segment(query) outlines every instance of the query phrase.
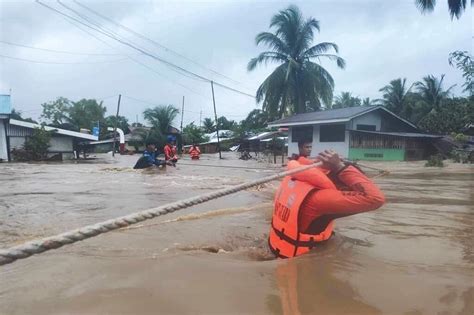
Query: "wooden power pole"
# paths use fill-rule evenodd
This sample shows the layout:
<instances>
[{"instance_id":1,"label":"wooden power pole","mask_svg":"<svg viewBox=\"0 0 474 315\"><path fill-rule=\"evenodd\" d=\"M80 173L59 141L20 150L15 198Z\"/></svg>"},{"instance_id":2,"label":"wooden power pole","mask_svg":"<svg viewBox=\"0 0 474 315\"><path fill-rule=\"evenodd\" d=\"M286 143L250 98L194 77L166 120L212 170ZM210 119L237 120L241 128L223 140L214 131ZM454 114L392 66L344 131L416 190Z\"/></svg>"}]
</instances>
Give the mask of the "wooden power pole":
<instances>
[{"instance_id":1,"label":"wooden power pole","mask_svg":"<svg viewBox=\"0 0 474 315\"><path fill-rule=\"evenodd\" d=\"M219 153L219 159L222 159L221 152L219 135L218 120L216 110L215 98L214 94L213 81L211 81L211 86L213 102L214 110L216 125L217 144L217 148Z\"/></svg>"},{"instance_id":2,"label":"wooden power pole","mask_svg":"<svg viewBox=\"0 0 474 315\"><path fill-rule=\"evenodd\" d=\"M116 140L116 133L118 121L119 111L120 110L121 94L119 94L118 102L117 107L116 118L114 123L113 138L113 145L112 156L115 156Z\"/></svg>"}]
</instances>

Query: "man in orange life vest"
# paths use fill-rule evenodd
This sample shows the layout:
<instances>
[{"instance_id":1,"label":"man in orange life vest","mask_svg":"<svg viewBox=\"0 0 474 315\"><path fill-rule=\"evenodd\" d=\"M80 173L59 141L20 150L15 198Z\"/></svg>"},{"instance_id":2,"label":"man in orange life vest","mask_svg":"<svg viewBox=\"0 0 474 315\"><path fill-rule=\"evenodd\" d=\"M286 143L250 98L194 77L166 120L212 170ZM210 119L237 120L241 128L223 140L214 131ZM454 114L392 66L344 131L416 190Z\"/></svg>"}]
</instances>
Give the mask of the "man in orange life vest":
<instances>
[{"instance_id":1,"label":"man in orange life vest","mask_svg":"<svg viewBox=\"0 0 474 315\"><path fill-rule=\"evenodd\" d=\"M334 219L377 209L383 205L385 201L384 195L375 184L356 168L349 164L344 164L336 152L329 150L322 151L315 160L309 159L311 144L307 142L299 142L300 155L288 162L288 169L293 169L319 161L323 165L284 178L275 196L272 223L269 238L269 246L273 253L280 258L294 257L306 253L322 242L326 241L333 235ZM343 190L337 189L343 187Z\"/></svg>"},{"instance_id":2,"label":"man in orange life vest","mask_svg":"<svg viewBox=\"0 0 474 315\"><path fill-rule=\"evenodd\" d=\"M167 142L163 150L164 150L165 160L168 162L172 163L173 167L178 160L177 151L175 144L174 145L176 138L173 136L169 135L168 137L167 135Z\"/></svg>"},{"instance_id":3,"label":"man in orange life vest","mask_svg":"<svg viewBox=\"0 0 474 315\"><path fill-rule=\"evenodd\" d=\"M189 150L189 154L192 160L198 160L200 157L201 152L199 148L196 144L193 144Z\"/></svg>"}]
</instances>

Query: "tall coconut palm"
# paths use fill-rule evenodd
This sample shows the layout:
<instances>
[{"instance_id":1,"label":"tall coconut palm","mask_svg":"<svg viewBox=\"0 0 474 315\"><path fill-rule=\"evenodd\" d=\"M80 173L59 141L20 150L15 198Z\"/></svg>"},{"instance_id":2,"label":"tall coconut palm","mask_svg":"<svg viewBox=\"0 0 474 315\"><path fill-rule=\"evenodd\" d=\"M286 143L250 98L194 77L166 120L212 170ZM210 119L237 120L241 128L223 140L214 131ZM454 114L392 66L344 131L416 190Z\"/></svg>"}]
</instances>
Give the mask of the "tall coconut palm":
<instances>
[{"instance_id":1,"label":"tall coconut palm","mask_svg":"<svg viewBox=\"0 0 474 315\"><path fill-rule=\"evenodd\" d=\"M448 5L451 18L452 20L455 16L458 20L462 14L465 10L467 5L467 0L448 0ZM436 0L415 0L415 3L418 8L424 13L425 12L432 12L434 9L436 4ZM471 0L471 5L473 5L474 1L474 0Z\"/></svg>"},{"instance_id":2,"label":"tall coconut palm","mask_svg":"<svg viewBox=\"0 0 474 315\"><path fill-rule=\"evenodd\" d=\"M402 114L406 110L407 104L407 94L411 91L412 86L407 88L406 83L406 78L401 78L390 81L390 83L379 90L379 91L383 92L383 98L380 100L385 107L396 114Z\"/></svg>"},{"instance_id":3,"label":"tall coconut palm","mask_svg":"<svg viewBox=\"0 0 474 315\"><path fill-rule=\"evenodd\" d=\"M216 130L214 122L211 118L205 118L203 121L203 129L205 133L211 133L215 131Z\"/></svg>"},{"instance_id":4,"label":"tall coconut palm","mask_svg":"<svg viewBox=\"0 0 474 315\"><path fill-rule=\"evenodd\" d=\"M152 126L164 135L167 134L172 123L177 116L179 112L177 108L172 105L160 105L153 108L147 108L143 113L144 117L148 122L152 124Z\"/></svg>"},{"instance_id":5,"label":"tall coconut palm","mask_svg":"<svg viewBox=\"0 0 474 315\"><path fill-rule=\"evenodd\" d=\"M374 100L369 98L370 97L367 97L362 100L362 106L375 106L379 104L378 100Z\"/></svg>"},{"instance_id":6,"label":"tall coconut palm","mask_svg":"<svg viewBox=\"0 0 474 315\"><path fill-rule=\"evenodd\" d=\"M442 105L442 101L448 97L455 85L450 86L447 90L443 90L443 82L445 75L443 74L440 79L439 79L432 75L429 75L422 78L422 81L415 82L414 86L417 91L421 96L423 101L428 104L430 108L439 111Z\"/></svg>"},{"instance_id":7,"label":"tall coconut palm","mask_svg":"<svg viewBox=\"0 0 474 315\"><path fill-rule=\"evenodd\" d=\"M293 112L302 113L309 109L314 110L320 108L322 103L330 105L333 95L334 81L328 71L319 64L313 61L325 58L335 61L340 68L345 68L345 61L336 54L327 53L333 50L338 54L338 46L330 42L324 42L313 45L314 31L320 31L319 22L313 18L304 19L298 7L292 5L272 17L269 28L275 28L274 32L261 32L256 37L256 45L264 44L269 47L269 51L263 52L256 57L250 60L247 67L249 71L254 70L258 65L273 62L280 64L265 80L260 86L256 93L257 102L263 101L263 109L271 120Z\"/></svg>"},{"instance_id":8,"label":"tall coconut palm","mask_svg":"<svg viewBox=\"0 0 474 315\"><path fill-rule=\"evenodd\" d=\"M335 98L335 100L332 106L333 109L340 108L352 107L361 106L361 102L360 98L356 97L353 96L351 92L341 92L341 94Z\"/></svg>"}]
</instances>

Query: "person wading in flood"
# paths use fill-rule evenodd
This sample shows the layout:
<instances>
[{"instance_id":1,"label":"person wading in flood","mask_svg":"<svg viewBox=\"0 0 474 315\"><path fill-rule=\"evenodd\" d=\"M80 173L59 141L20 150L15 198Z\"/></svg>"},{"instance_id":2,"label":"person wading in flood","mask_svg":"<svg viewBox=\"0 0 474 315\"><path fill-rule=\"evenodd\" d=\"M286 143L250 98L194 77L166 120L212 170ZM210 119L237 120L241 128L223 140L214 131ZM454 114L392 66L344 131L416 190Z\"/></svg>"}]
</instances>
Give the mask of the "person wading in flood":
<instances>
[{"instance_id":1,"label":"person wading in flood","mask_svg":"<svg viewBox=\"0 0 474 315\"><path fill-rule=\"evenodd\" d=\"M137 161L134 167L134 169L142 169L154 166L154 165L160 167L166 166L166 162L162 160L157 159L156 154L156 147L154 143L148 142L147 141L145 151L143 152L143 156Z\"/></svg>"},{"instance_id":2,"label":"person wading in flood","mask_svg":"<svg viewBox=\"0 0 474 315\"><path fill-rule=\"evenodd\" d=\"M196 144L193 144L189 150L189 154L192 160L198 160L200 157L201 152L199 148Z\"/></svg>"},{"instance_id":3,"label":"person wading in flood","mask_svg":"<svg viewBox=\"0 0 474 315\"><path fill-rule=\"evenodd\" d=\"M288 166L289 170L318 161L322 162L322 166L313 168L284 178L277 191L274 202L274 209L269 238L269 245L271 250L277 257L284 258L294 257L308 252L322 242L326 241L333 235L334 219L377 209L385 203L384 195L375 184L356 168L349 164L344 164L336 152L329 150L322 151L314 161L309 159L311 145L307 142L299 144L300 154L296 159L289 161Z\"/></svg>"},{"instance_id":4,"label":"person wading in flood","mask_svg":"<svg viewBox=\"0 0 474 315\"><path fill-rule=\"evenodd\" d=\"M164 147L165 160L173 164L173 166L175 166L174 164L178 161L177 150L175 144L174 146L175 139L176 138L172 136L168 136L167 139L167 143Z\"/></svg>"}]
</instances>

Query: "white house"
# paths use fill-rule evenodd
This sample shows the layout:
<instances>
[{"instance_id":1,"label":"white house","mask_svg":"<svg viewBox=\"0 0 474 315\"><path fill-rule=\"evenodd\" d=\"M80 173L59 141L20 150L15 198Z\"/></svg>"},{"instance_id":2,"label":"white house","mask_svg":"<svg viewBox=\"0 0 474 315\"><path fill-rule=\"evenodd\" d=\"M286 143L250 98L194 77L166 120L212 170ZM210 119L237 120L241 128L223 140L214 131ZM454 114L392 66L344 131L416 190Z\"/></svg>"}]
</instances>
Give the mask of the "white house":
<instances>
[{"instance_id":1,"label":"white house","mask_svg":"<svg viewBox=\"0 0 474 315\"><path fill-rule=\"evenodd\" d=\"M326 149L333 149L343 157L356 160L401 160L422 159L436 151L432 143L442 136L428 135L420 132L416 126L408 121L396 115L382 106L362 106L320 111L294 115L269 123L269 127L289 127L288 150L288 156L298 153L298 141L304 140L312 143L312 152L313 156Z\"/></svg>"}]
</instances>

